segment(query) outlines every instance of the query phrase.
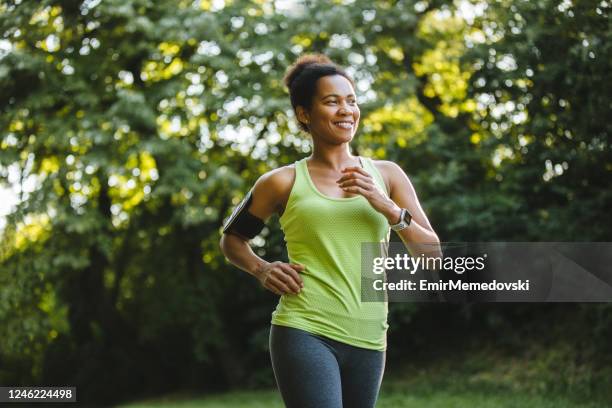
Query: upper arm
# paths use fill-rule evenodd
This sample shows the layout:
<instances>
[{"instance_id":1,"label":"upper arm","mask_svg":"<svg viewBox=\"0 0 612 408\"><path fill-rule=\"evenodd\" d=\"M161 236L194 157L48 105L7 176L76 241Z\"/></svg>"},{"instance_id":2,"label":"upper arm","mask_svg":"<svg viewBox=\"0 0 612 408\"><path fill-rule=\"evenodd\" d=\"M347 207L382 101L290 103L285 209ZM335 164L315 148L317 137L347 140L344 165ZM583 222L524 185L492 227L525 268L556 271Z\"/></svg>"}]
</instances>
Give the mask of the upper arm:
<instances>
[{"instance_id":1,"label":"upper arm","mask_svg":"<svg viewBox=\"0 0 612 408\"><path fill-rule=\"evenodd\" d=\"M252 201L248 209L250 213L266 222L274 213L280 213L284 210L295 176L295 170L290 166L285 166L266 173L259 178L254 185L252 191Z\"/></svg>"},{"instance_id":2,"label":"upper arm","mask_svg":"<svg viewBox=\"0 0 612 408\"><path fill-rule=\"evenodd\" d=\"M422 226L432 231L434 231L424 211L421 206L414 188L409 178L401 167L395 163L390 161L378 161L380 167L388 184L390 197L399 207L406 208L410 213L415 221Z\"/></svg>"},{"instance_id":3,"label":"upper arm","mask_svg":"<svg viewBox=\"0 0 612 408\"><path fill-rule=\"evenodd\" d=\"M270 217L273 213L281 211L287 199L292 186L294 175L290 166L286 166L266 173L260 177L238 206L236 206L232 214L224 224L223 235L228 234L237 236L244 240L246 240L260 232L263 225Z\"/></svg>"}]
</instances>

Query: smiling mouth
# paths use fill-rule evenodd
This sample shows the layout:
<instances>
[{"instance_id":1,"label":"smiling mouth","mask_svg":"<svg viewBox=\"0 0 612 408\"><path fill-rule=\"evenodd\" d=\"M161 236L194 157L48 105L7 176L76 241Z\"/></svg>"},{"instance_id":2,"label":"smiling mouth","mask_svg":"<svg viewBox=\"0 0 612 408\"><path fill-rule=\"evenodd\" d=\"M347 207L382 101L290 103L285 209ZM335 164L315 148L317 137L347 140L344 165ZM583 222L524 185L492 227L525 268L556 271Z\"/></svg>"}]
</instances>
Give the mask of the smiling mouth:
<instances>
[{"instance_id":1,"label":"smiling mouth","mask_svg":"<svg viewBox=\"0 0 612 408\"><path fill-rule=\"evenodd\" d=\"M343 129L350 130L353 128L354 123L349 121L340 121L336 122L333 122L335 125Z\"/></svg>"}]
</instances>

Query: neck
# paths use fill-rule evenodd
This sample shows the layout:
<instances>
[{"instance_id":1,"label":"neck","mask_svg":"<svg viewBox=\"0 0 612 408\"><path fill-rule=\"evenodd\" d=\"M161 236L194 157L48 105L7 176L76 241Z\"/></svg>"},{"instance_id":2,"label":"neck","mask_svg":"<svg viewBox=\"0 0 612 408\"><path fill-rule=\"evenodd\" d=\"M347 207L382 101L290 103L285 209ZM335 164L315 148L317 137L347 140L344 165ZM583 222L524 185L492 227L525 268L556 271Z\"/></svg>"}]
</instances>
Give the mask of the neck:
<instances>
[{"instance_id":1,"label":"neck","mask_svg":"<svg viewBox=\"0 0 612 408\"><path fill-rule=\"evenodd\" d=\"M314 144L313 151L309 159L310 163L316 163L321 165L338 171L347 166L352 166L356 165L359 166L358 158L359 157L351 154L349 144L344 142L343 144L334 146L321 146L318 144Z\"/></svg>"}]
</instances>

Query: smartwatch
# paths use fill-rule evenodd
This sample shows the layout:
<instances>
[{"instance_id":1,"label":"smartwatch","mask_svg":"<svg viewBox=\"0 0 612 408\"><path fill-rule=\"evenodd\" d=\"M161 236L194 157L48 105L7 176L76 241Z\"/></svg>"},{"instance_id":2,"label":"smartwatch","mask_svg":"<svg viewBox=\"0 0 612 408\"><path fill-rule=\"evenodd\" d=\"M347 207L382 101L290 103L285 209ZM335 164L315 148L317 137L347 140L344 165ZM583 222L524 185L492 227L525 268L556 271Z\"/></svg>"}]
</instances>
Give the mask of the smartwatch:
<instances>
[{"instance_id":1,"label":"smartwatch","mask_svg":"<svg viewBox=\"0 0 612 408\"><path fill-rule=\"evenodd\" d=\"M402 208L399 222L396 224L390 225L390 228L395 231L399 231L404 229L408 227L410 224L412 217L408 210L404 208Z\"/></svg>"}]
</instances>

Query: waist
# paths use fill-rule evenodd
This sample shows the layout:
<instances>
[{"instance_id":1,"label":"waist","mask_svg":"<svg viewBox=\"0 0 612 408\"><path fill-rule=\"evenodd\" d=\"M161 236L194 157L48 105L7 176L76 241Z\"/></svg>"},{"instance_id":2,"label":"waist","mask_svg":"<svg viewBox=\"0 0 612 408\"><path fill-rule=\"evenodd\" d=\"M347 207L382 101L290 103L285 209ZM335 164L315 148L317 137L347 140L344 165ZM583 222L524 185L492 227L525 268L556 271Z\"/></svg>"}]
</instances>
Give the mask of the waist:
<instances>
[{"instance_id":1,"label":"waist","mask_svg":"<svg viewBox=\"0 0 612 408\"><path fill-rule=\"evenodd\" d=\"M272 316L271 323L301 329L313 333L323 335L341 342L359 347L378 350L384 350L386 346L386 332L388 327L387 320L388 310L386 302L360 302L356 303L343 301L339 299L327 298L311 292L310 294L290 295L282 296Z\"/></svg>"}]
</instances>

